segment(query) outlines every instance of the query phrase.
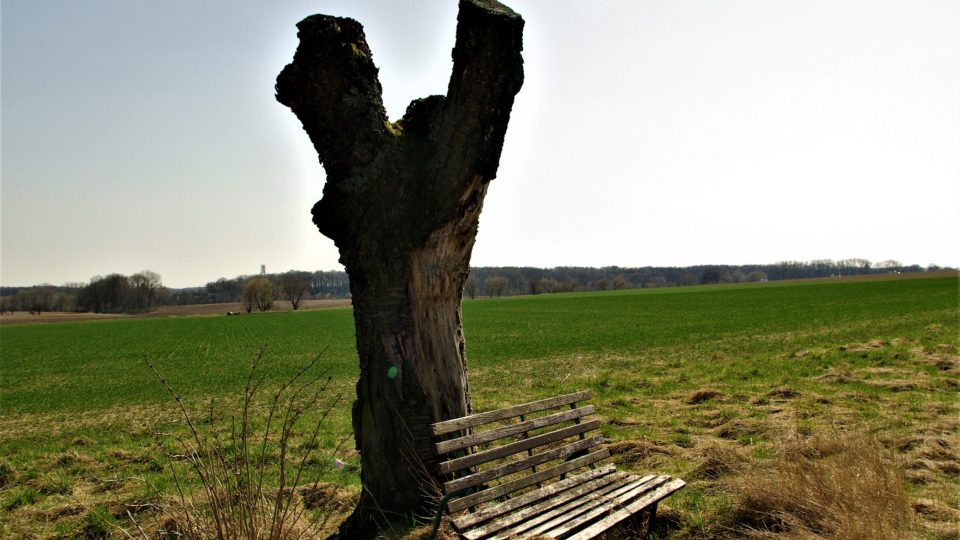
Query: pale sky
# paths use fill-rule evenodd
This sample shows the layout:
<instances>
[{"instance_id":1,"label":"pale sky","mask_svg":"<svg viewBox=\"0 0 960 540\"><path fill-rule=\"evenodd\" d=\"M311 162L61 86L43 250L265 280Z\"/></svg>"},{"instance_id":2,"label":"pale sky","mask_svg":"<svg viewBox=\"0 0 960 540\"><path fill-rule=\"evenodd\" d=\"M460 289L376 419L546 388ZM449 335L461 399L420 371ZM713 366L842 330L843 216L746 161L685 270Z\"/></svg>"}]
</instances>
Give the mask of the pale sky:
<instances>
[{"instance_id":1,"label":"pale sky","mask_svg":"<svg viewBox=\"0 0 960 540\"><path fill-rule=\"evenodd\" d=\"M476 266L669 266L760 263L827 258L895 259L907 264L960 264L960 2L863 0L641 1L516 0L506 3L525 17L525 83L515 103L498 174L487 196L472 264ZM321 195L325 175L295 116L272 98L275 78L297 48L295 23L314 12L353 17L364 25L392 120L401 116L410 100L447 91L456 19L455 1L256 1L2 0L2 30L2 215L0 284L86 282L92 275L153 269L171 287L197 286L216 279L260 271L338 269L336 247L311 224L310 208Z\"/></svg>"}]
</instances>

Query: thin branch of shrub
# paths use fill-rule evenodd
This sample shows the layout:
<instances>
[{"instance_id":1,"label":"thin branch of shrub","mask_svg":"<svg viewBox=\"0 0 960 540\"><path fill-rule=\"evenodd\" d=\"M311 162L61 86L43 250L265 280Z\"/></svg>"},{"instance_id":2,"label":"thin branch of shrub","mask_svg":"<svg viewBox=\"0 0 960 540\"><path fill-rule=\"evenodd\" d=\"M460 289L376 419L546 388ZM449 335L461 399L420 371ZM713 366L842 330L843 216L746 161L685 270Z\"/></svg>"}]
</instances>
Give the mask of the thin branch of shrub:
<instances>
[{"instance_id":1,"label":"thin branch of shrub","mask_svg":"<svg viewBox=\"0 0 960 540\"><path fill-rule=\"evenodd\" d=\"M242 405L237 415L231 416L227 429L219 428L214 403L210 402L210 430L198 427L182 398L148 358L142 359L176 402L179 412L189 431L187 436L176 434L157 434L157 445L167 459L178 502L165 508L167 520L158 532L179 537L229 539L262 538L272 540L311 538L318 535L332 515L329 511L320 523L305 519L307 509L297 492L319 446L318 442L330 415L340 402L341 395L330 396L331 375L307 376L324 355L325 349L300 369L268 397L262 436L254 431L257 397L264 385L266 374L261 371L265 351L261 349L253 360L243 388ZM298 449L291 446L292 439L298 436L296 430L308 412L320 412L317 421L310 424L307 437ZM203 501L197 501L188 488L184 473L191 469L202 486ZM332 457L321 461L321 470L309 472L316 475L311 488L316 495L321 476L336 463ZM182 454L175 454L165 440L175 440ZM149 537L139 523L130 515L142 537ZM343 437L333 450L333 455L339 452L347 437ZM277 463L273 464L273 452L277 453Z\"/></svg>"}]
</instances>

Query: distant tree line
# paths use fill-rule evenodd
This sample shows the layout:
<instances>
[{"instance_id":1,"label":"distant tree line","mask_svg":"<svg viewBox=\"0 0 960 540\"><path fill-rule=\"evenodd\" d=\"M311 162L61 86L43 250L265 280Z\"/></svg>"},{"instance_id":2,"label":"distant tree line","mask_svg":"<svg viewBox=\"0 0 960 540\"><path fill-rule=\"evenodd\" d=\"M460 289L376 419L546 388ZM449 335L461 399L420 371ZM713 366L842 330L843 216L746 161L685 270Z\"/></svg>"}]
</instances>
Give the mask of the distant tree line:
<instances>
[{"instance_id":1,"label":"distant tree line","mask_svg":"<svg viewBox=\"0 0 960 540\"><path fill-rule=\"evenodd\" d=\"M170 289L163 287L159 274L146 270L130 276L115 274L93 277L88 284L70 283L60 286L46 284L29 287L0 287L0 312L23 311L38 313L46 311L143 312L168 304L241 303L247 312L270 310L277 299L288 300L294 309L298 309L304 299L350 298L349 276L343 271L290 271L278 274L242 275L231 279L220 278L201 287ZM874 262L864 259L825 260L801 261L786 261L765 265L703 265L683 267L560 267L548 269L529 267L473 267L465 285L464 296L470 298L581 291L594 291L685 286L704 284L736 283L904 272L951 270L937 266L904 265L894 260Z\"/></svg>"},{"instance_id":2,"label":"distant tree line","mask_svg":"<svg viewBox=\"0 0 960 540\"><path fill-rule=\"evenodd\" d=\"M736 283L903 272L915 272L941 270L939 266L931 265L926 268L916 265L904 265L897 261L889 260L873 263L865 259L853 259L833 260L826 259L803 262L787 261L763 265L702 265L683 267L560 267L548 269L529 267L473 267L463 292L467 298L580 291L597 291L633 288L649 288L687 286L705 284Z\"/></svg>"},{"instance_id":3,"label":"distant tree line","mask_svg":"<svg viewBox=\"0 0 960 540\"><path fill-rule=\"evenodd\" d=\"M4 312L25 311L38 314L49 311L71 311L104 313L137 312L147 311L161 304L168 303L171 291L162 285L160 275L147 269L130 276L115 274L93 277L88 284L70 283L60 286L55 286L48 284L22 288L0 287L0 313Z\"/></svg>"},{"instance_id":4,"label":"distant tree line","mask_svg":"<svg viewBox=\"0 0 960 540\"><path fill-rule=\"evenodd\" d=\"M4 287L0 289L0 313L19 311L38 313L46 311L75 311L76 305L77 291L83 286L70 284L62 286L55 286L48 283L30 287Z\"/></svg>"},{"instance_id":5,"label":"distant tree line","mask_svg":"<svg viewBox=\"0 0 960 540\"><path fill-rule=\"evenodd\" d=\"M223 303L246 302L245 289L254 280L266 280L270 285L273 298L289 300L296 310L303 299L321 299L346 298L350 297L349 281L346 273L342 271L301 271L293 270L279 274L265 274L256 276L242 275L232 279L222 278L208 283L203 287L182 289L173 294L176 304ZM262 297L266 288L266 282L258 281Z\"/></svg>"},{"instance_id":6,"label":"distant tree line","mask_svg":"<svg viewBox=\"0 0 960 540\"><path fill-rule=\"evenodd\" d=\"M59 286L45 284L28 287L0 287L0 313L23 311L37 314L50 311L67 311L109 313L134 313L152 310L161 305L178 305L220 303L242 303L246 311L266 311L271 309L275 300L288 300L295 310L301 307L302 301L309 298L349 298L349 282L344 271L291 271L280 274L241 276L231 279L221 278L202 287L171 289L163 286L159 274L146 270L130 276L115 274L94 277L87 283L70 283Z\"/></svg>"}]
</instances>

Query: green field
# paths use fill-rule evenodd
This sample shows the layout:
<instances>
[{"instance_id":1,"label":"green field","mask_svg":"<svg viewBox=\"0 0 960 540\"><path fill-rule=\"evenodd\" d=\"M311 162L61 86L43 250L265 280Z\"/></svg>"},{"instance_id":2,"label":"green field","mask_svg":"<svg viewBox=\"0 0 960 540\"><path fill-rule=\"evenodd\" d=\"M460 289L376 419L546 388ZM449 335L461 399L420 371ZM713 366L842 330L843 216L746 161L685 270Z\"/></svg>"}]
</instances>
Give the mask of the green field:
<instances>
[{"instance_id":1,"label":"green field","mask_svg":"<svg viewBox=\"0 0 960 540\"><path fill-rule=\"evenodd\" d=\"M580 293L466 301L463 310L474 409L483 410L585 388L593 389L599 413L608 419L606 432L627 468L659 470L691 479L690 485L670 502L676 509L669 535L689 538L726 530L737 495L719 475L698 476L707 455L721 445L755 467L776 459L788 438L838 432L862 434L888 450L901 467L908 496L933 501L944 516L960 508L956 487L960 471L945 465L960 449L958 410L958 279L957 278L760 284ZM147 356L197 411L211 399L231 404L246 379L249 364L262 347L269 366L266 385L274 387L323 350L320 369L348 399L329 422L323 441L327 447L349 433L349 399L357 374L351 310L341 309L228 317L193 317L0 326L0 466L0 536L68 536L91 526L93 511L114 515L117 504L159 496L143 486L142 478L165 487L152 433L177 425L171 399L142 361ZM935 537L941 520L925 517L909 534ZM945 441L941 457L921 455L930 437ZM355 468L357 456L345 451L342 457Z\"/></svg>"}]
</instances>

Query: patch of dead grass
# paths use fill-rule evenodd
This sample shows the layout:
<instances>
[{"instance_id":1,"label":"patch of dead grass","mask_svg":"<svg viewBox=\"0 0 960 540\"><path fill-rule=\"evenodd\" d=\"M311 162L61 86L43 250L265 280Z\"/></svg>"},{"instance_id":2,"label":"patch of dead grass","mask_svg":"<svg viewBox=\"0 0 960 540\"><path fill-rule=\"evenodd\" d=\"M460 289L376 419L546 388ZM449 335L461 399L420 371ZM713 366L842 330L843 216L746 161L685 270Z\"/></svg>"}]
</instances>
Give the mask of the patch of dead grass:
<instances>
[{"instance_id":1,"label":"patch of dead grass","mask_svg":"<svg viewBox=\"0 0 960 540\"><path fill-rule=\"evenodd\" d=\"M929 390L928 386L920 384L917 381L905 379L884 379L882 380L874 380L864 381L865 384L878 388L894 392L900 392L920 390Z\"/></svg>"},{"instance_id":2,"label":"patch of dead grass","mask_svg":"<svg viewBox=\"0 0 960 540\"><path fill-rule=\"evenodd\" d=\"M767 424L759 419L751 418L743 418L739 419L735 419L715 429L715 434L721 438L726 439L738 439L742 437L753 437L762 435L768 432L769 428Z\"/></svg>"},{"instance_id":3,"label":"patch of dead grass","mask_svg":"<svg viewBox=\"0 0 960 540\"><path fill-rule=\"evenodd\" d=\"M850 436L829 441L813 439L795 441L786 445L778 458L756 466L752 471L729 481L739 498L732 517L733 527L744 535L760 537L775 533L797 538L884 539L897 539L911 523L914 514L904 491L902 477L890 457L882 453L874 442L862 436Z\"/></svg>"},{"instance_id":4,"label":"patch of dead grass","mask_svg":"<svg viewBox=\"0 0 960 540\"><path fill-rule=\"evenodd\" d=\"M932 521L953 521L960 525L960 510L954 509L939 501L926 498L921 498L912 502L911 506L915 512Z\"/></svg>"},{"instance_id":5,"label":"patch of dead grass","mask_svg":"<svg viewBox=\"0 0 960 540\"><path fill-rule=\"evenodd\" d=\"M799 392L787 386L782 386L768 392L766 395L767 397L777 399L792 399L800 396Z\"/></svg>"},{"instance_id":6,"label":"patch of dead grass","mask_svg":"<svg viewBox=\"0 0 960 540\"><path fill-rule=\"evenodd\" d=\"M843 367L829 369L828 372L813 378L816 380L831 384L845 384L853 382L857 380L855 375L850 369Z\"/></svg>"},{"instance_id":7,"label":"patch of dead grass","mask_svg":"<svg viewBox=\"0 0 960 540\"><path fill-rule=\"evenodd\" d=\"M314 485L300 487L298 491L304 506L311 510L321 510L329 512L350 512L355 506L359 499L359 493L336 483L319 482Z\"/></svg>"},{"instance_id":8,"label":"patch of dead grass","mask_svg":"<svg viewBox=\"0 0 960 540\"><path fill-rule=\"evenodd\" d=\"M742 471L747 463L747 459L743 456L732 446L712 443L696 449L695 453L699 458L699 462L696 467L685 476L691 480L713 480Z\"/></svg>"},{"instance_id":9,"label":"patch of dead grass","mask_svg":"<svg viewBox=\"0 0 960 540\"><path fill-rule=\"evenodd\" d=\"M868 352L886 347L891 344L887 340L876 339L865 343L863 343L839 347L840 351L853 352Z\"/></svg>"},{"instance_id":10,"label":"patch of dead grass","mask_svg":"<svg viewBox=\"0 0 960 540\"><path fill-rule=\"evenodd\" d=\"M696 427L709 429L716 428L726 423L737 415L731 411L719 409L711 409L702 412L696 417L687 419L686 424Z\"/></svg>"},{"instance_id":11,"label":"patch of dead grass","mask_svg":"<svg viewBox=\"0 0 960 540\"><path fill-rule=\"evenodd\" d=\"M717 390L704 388L697 390L685 399L685 403L689 405L699 404L708 401L717 399L723 397L723 393Z\"/></svg>"},{"instance_id":12,"label":"patch of dead grass","mask_svg":"<svg viewBox=\"0 0 960 540\"><path fill-rule=\"evenodd\" d=\"M676 456L678 451L672 447L657 442L637 439L631 439L614 442L607 445L607 448L618 464L626 466L651 465L655 462L659 462L659 458L664 456L671 457Z\"/></svg>"}]
</instances>

